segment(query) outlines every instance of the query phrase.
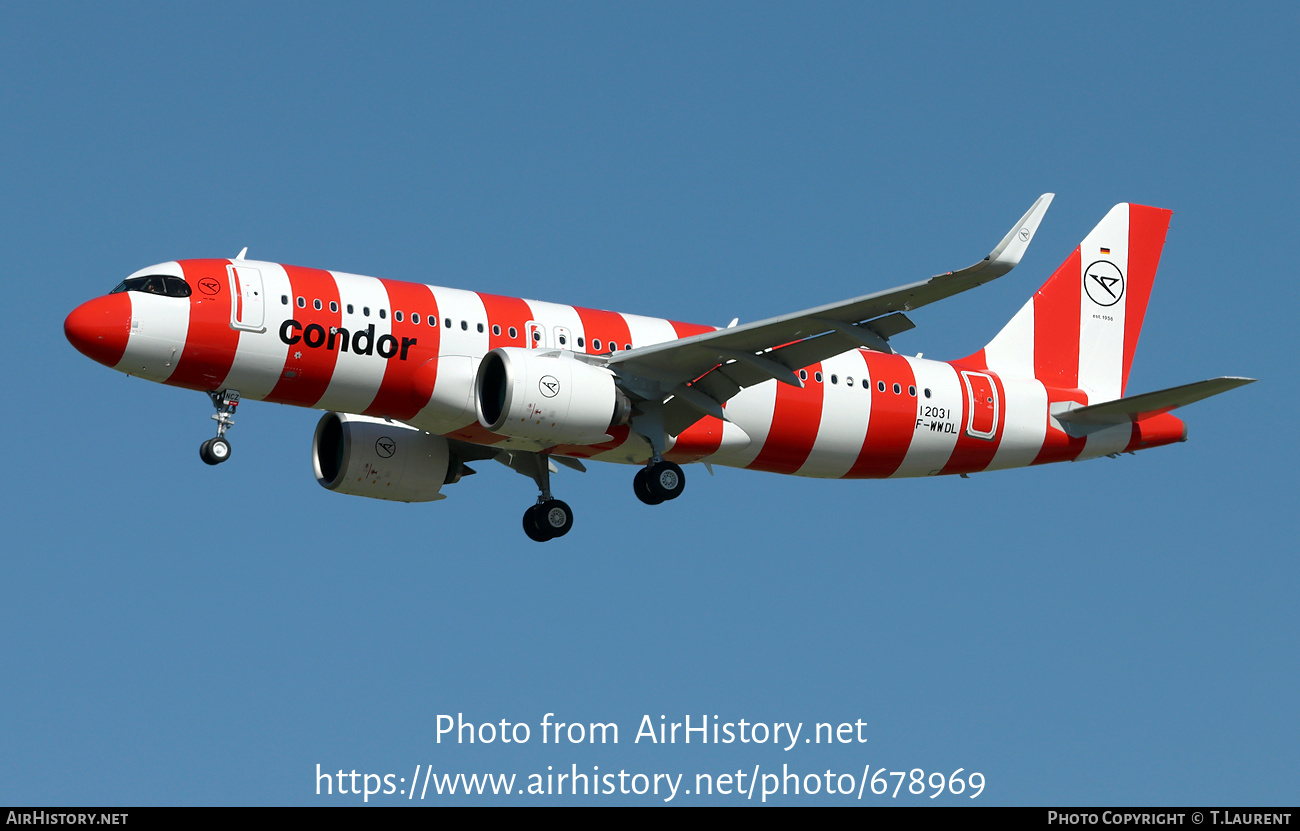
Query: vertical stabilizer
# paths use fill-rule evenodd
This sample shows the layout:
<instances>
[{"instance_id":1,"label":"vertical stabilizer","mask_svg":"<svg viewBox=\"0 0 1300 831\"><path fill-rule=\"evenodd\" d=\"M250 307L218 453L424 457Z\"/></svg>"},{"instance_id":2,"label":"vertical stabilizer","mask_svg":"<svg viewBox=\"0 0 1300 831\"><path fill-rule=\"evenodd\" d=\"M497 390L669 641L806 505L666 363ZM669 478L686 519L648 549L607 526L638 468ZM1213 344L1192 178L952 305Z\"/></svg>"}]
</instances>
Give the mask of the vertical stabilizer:
<instances>
[{"instance_id":1,"label":"vertical stabilizer","mask_svg":"<svg viewBox=\"0 0 1300 831\"><path fill-rule=\"evenodd\" d=\"M1123 396L1171 215L1169 210L1129 204L1116 205L983 351L971 359L1008 378L1035 378L1051 389L1081 389L1094 404Z\"/></svg>"}]
</instances>

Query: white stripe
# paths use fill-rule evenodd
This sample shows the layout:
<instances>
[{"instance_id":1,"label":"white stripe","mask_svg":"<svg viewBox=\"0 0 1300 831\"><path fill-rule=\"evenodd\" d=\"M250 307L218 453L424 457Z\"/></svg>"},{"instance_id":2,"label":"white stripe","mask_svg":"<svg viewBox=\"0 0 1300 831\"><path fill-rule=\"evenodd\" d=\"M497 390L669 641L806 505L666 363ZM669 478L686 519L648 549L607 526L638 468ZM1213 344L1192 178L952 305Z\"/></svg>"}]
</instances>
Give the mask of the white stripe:
<instances>
[{"instance_id":1,"label":"white stripe","mask_svg":"<svg viewBox=\"0 0 1300 831\"><path fill-rule=\"evenodd\" d=\"M1098 403L1119 398L1121 393L1125 319L1125 312L1129 297L1128 279L1129 205L1121 204L1115 206L1081 244L1079 376L1079 387L1088 393L1088 403ZM1118 290L1115 285L1104 286L1097 278L1112 279L1116 267L1123 278L1121 300L1109 306L1110 293ZM1109 248L1109 253L1102 253L1101 248Z\"/></svg>"},{"instance_id":2,"label":"white stripe","mask_svg":"<svg viewBox=\"0 0 1300 831\"><path fill-rule=\"evenodd\" d=\"M488 351L490 332L484 303L477 293L464 290L431 286L440 315L441 334L439 352L443 355L460 355L475 358L475 365ZM518 345L525 345L522 329L517 338ZM480 324L485 328L482 333L477 330ZM451 327L446 326L446 320L451 320Z\"/></svg>"},{"instance_id":3,"label":"white stripe","mask_svg":"<svg viewBox=\"0 0 1300 831\"><path fill-rule=\"evenodd\" d=\"M908 451L893 478L935 475L945 467L950 459L960 433L964 428L962 387L957 373L950 364L911 358L907 358L916 377L917 395L914 400L917 407L917 420L946 426L937 431L924 427L914 432ZM921 415L925 406L939 407L949 411L946 418L925 417ZM932 397L928 399L923 396L926 388L931 389ZM902 396L907 396L907 390L903 390ZM950 431L946 425L954 425ZM887 394L893 395L892 387Z\"/></svg>"},{"instance_id":4,"label":"white stripe","mask_svg":"<svg viewBox=\"0 0 1300 831\"><path fill-rule=\"evenodd\" d=\"M994 470L1026 466L1034 460L1042 449L1046 434L1048 398L1045 387L1037 380L1023 380L1002 378L1004 394L1005 421L998 449L986 470Z\"/></svg>"},{"instance_id":5,"label":"white stripe","mask_svg":"<svg viewBox=\"0 0 1300 831\"><path fill-rule=\"evenodd\" d=\"M372 343L372 355L357 355L349 345L348 351L338 350L336 362L330 382L316 408L353 413L362 413L374 399L382 381L387 362L375 353ZM343 304L341 328L348 330L349 341L373 324L375 344L382 335L391 334L391 323L388 317L381 319L378 313L380 309L389 310L390 305L387 293L380 281L374 278L335 272L331 272ZM307 348L301 344L294 344L294 351ZM353 305L353 313L348 315L347 304ZM368 307L369 315L363 313Z\"/></svg>"},{"instance_id":6,"label":"white stripe","mask_svg":"<svg viewBox=\"0 0 1300 831\"><path fill-rule=\"evenodd\" d=\"M746 447L733 449L724 442L723 447L710 460L726 466L743 467L751 463L760 453L770 431L774 414L777 382L772 380L747 388L728 401L726 409L728 417L750 437L751 443Z\"/></svg>"},{"instance_id":7,"label":"white stripe","mask_svg":"<svg viewBox=\"0 0 1300 831\"><path fill-rule=\"evenodd\" d=\"M527 300L528 305L532 312L532 319L542 324L547 329L546 336L547 342L550 346L577 352L585 352L585 338L580 316L572 306L541 301ZM558 343L557 330L567 330L569 343L562 345ZM580 348L577 344L579 338L583 339L584 346ZM507 333L503 324L503 337Z\"/></svg>"},{"instance_id":8,"label":"white stripe","mask_svg":"<svg viewBox=\"0 0 1300 831\"><path fill-rule=\"evenodd\" d=\"M634 348L677 339L676 331L670 322L666 320L630 314L621 314L628 326L632 344Z\"/></svg>"},{"instance_id":9,"label":"white stripe","mask_svg":"<svg viewBox=\"0 0 1300 831\"><path fill-rule=\"evenodd\" d=\"M115 367L119 371L157 382L165 382L174 371L183 353L188 327L191 302L189 298L177 298L137 291L126 292L131 302L131 327L123 357Z\"/></svg>"},{"instance_id":10,"label":"white stripe","mask_svg":"<svg viewBox=\"0 0 1300 831\"><path fill-rule=\"evenodd\" d=\"M284 321L293 317L295 307L290 281L282 265L266 262L250 262L249 266L256 267L261 272L265 302L266 330L260 334L241 330L231 370L221 387L239 390L243 399L262 400L274 389L285 364L289 346L279 338L279 327ZM283 297L290 298L287 306L282 301Z\"/></svg>"},{"instance_id":11,"label":"white stripe","mask_svg":"<svg viewBox=\"0 0 1300 831\"><path fill-rule=\"evenodd\" d=\"M1034 302L1032 297L985 348L985 358L988 368L1003 378L1034 379Z\"/></svg>"},{"instance_id":12,"label":"white stripe","mask_svg":"<svg viewBox=\"0 0 1300 831\"><path fill-rule=\"evenodd\" d=\"M820 423L812 450L804 464L796 471L796 475L833 478L842 477L850 470L858 455L865 439L871 396L868 388L862 387L866 379L865 363L856 350L851 353L844 353L822 362L823 394ZM850 376L854 384L849 385Z\"/></svg>"}]
</instances>

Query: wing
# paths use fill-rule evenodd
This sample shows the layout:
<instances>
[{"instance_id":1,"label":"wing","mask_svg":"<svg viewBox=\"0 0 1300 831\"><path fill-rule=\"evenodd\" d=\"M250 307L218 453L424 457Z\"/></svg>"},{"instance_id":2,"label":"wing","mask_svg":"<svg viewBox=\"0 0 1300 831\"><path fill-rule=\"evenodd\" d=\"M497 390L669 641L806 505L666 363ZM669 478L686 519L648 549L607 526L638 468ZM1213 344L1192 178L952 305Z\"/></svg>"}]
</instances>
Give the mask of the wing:
<instances>
[{"instance_id":1,"label":"wing","mask_svg":"<svg viewBox=\"0 0 1300 831\"><path fill-rule=\"evenodd\" d=\"M951 296L1005 275L1019 263L1055 194L1042 194L985 259L969 267L896 288L743 325L618 353L610 357L608 364L649 400L666 398L663 428L674 436L706 414L726 420L722 404L746 387L772 379L802 387L795 370L858 347L892 353L887 341L892 336L915 326L903 313Z\"/></svg>"}]
</instances>

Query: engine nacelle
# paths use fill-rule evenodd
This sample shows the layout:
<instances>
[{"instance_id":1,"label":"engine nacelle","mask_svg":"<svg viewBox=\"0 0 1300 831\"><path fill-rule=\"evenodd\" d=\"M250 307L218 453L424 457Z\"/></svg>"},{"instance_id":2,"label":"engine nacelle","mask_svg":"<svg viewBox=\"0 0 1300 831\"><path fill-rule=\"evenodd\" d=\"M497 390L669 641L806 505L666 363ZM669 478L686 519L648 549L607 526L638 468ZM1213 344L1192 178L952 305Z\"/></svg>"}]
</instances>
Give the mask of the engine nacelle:
<instances>
[{"instance_id":1,"label":"engine nacelle","mask_svg":"<svg viewBox=\"0 0 1300 831\"><path fill-rule=\"evenodd\" d=\"M610 427L627 423L631 412L630 399L616 387L612 371L576 359L571 353L542 351L513 347L501 347L491 351L482 360L475 381L474 398L479 423L490 431L506 436L558 444L591 444L608 440Z\"/></svg>"},{"instance_id":2,"label":"engine nacelle","mask_svg":"<svg viewBox=\"0 0 1300 831\"><path fill-rule=\"evenodd\" d=\"M442 486L458 477L461 465L453 459L448 440L407 426L365 416L328 412L319 421L313 440L312 451L314 471L318 482L325 488L341 493L402 502L423 502L444 499L438 492Z\"/></svg>"}]
</instances>

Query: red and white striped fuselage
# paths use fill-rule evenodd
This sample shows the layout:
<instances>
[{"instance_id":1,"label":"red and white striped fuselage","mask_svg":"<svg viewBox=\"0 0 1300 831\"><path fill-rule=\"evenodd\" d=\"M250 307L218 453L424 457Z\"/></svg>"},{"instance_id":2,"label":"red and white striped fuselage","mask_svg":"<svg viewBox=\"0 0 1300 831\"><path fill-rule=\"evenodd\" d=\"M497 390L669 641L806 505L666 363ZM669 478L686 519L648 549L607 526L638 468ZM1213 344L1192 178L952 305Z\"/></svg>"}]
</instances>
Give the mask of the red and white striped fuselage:
<instances>
[{"instance_id":1,"label":"red and white striped fuselage","mask_svg":"<svg viewBox=\"0 0 1300 831\"><path fill-rule=\"evenodd\" d=\"M482 358L497 346L571 351L602 356L711 331L715 327L259 261L210 259L177 261L142 269L132 277L165 275L183 279L191 289L188 297L129 290L99 298L73 314L93 315L104 333L86 353L122 372L166 384L204 391L237 389L243 398L393 419L449 439L638 465L653 455L649 441L625 425L610 428L610 439L594 444L552 446L490 433L476 416L473 385ZM1072 436L1053 418L1054 408L1090 403L1077 383L1051 388L1035 377L1004 377L989 367L983 353L949 363L855 348L797 371L803 388L770 380L745 389L726 402L726 421L707 415L678 435L665 437L665 458L824 478L880 478L965 473L1095 457L1180 440L1185 436L1181 420L1165 415Z\"/></svg>"}]
</instances>

